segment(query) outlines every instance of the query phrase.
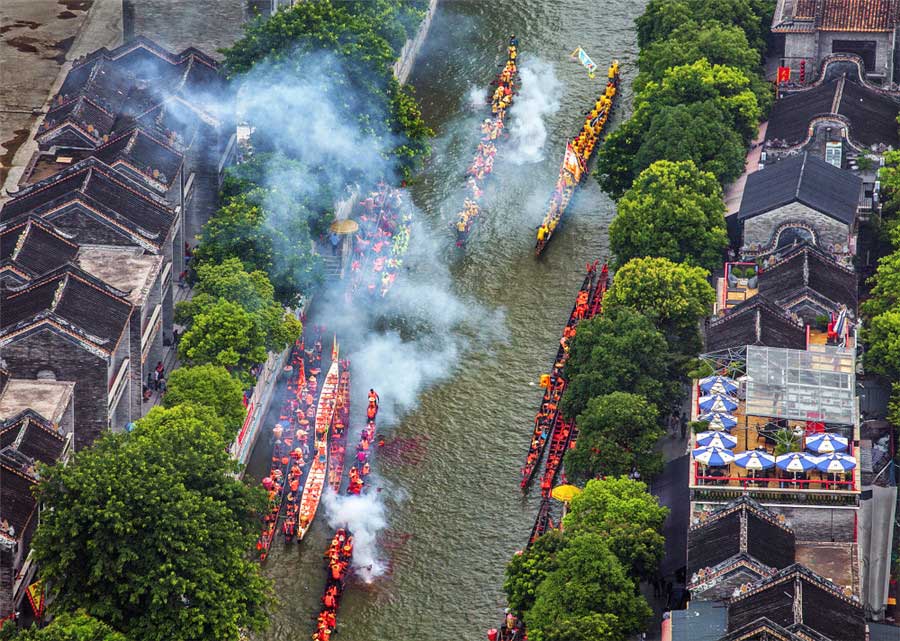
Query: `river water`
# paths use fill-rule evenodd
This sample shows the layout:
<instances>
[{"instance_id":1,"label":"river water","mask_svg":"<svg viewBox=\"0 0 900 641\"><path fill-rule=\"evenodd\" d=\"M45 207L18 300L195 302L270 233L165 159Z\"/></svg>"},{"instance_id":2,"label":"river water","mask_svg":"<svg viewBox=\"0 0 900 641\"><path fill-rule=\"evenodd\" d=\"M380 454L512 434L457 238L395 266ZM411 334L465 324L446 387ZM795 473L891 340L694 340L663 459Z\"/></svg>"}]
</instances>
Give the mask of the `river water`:
<instances>
[{"instance_id":1,"label":"river water","mask_svg":"<svg viewBox=\"0 0 900 641\"><path fill-rule=\"evenodd\" d=\"M411 408L390 425L379 425L393 443L404 443L401 453L375 463L388 520L380 551L391 569L371 584L351 583L340 606L336 639L343 641L474 641L485 638L485 630L499 623L504 605L502 586L506 560L526 541L537 509L536 490L524 499L517 483L541 392L535 381L549 368L587 262L607 256L607 229L615 207L592 179L585 182L541 261L533 257L534 232L553 186L566 140L580 128L582 114L602 90L606 66L613 57L622 61L625 92L613 124L626 112L637 51L632 22L645 3L622 0L599 3L589 0L445 0L441 4L410 81L422 102L425 119L437 134L432 157L412 188L415 204L422 210L422 223L437 240L435 257L409 261L412 272L428 272L430 260L449 264L453 293L501 316L502 340L492 340L489 351L471 350L447 366L450 374L426 389ZM479 137L478 124L485 112L471 106L470 93L484 92L505 58L505 42L511 32L519 36L522 66L541 61L549 63L558 82L559 110L544 119L547 132L543 160L518 166L512 160L515 144L500 144L483 217L476 226L465 253L454 249L450 222L461 201L458 192ZM264 571L274 581L279 602L264 640L281 641L311 638L324 582L322 556L331 532L321 517L303 543L286 548L277 541ZM582 67L568 61L568 53L581 44L599 66L598 79L591 81ZM363 387L378 386L378 381L355 381L357 400ZM250 472L257 471L266 454L258 452Z\"/></svg>"}]
</instances>

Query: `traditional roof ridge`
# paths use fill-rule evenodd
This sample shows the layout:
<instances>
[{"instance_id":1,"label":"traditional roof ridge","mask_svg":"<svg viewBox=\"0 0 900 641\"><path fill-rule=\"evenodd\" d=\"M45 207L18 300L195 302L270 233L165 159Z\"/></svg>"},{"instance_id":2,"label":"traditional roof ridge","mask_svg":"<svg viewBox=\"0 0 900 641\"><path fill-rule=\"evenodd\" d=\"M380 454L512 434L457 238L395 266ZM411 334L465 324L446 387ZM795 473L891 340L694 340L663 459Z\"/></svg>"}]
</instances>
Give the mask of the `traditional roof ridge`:
<instances>
[{"instance_id":1,"label":"traditional roof ridge","mask_svg":"<svg viewBox=\"0 0 900 641\"><path fill-rule=\"evenodd\" d=\"M707 327L711 328L716 327L747 313L752 313L755 311L764 312L779 320L784 320L797 326L802 328L802 325L798 323L783 309L771 301L763 294L757 293L757 294L741 302L730 309L729 313L712 320Z\"/></svg>"},{"instance_id":2,"label":"traditional roof ridge","mask_svg":"<svg viewBox=\"0 0 900 641\"><path fill-rule=\"evenodd\" d=\"M92 353L101 358L108 358L114 350L116 345L105 347L112 341L87 332L81 327L72 323L53 312L43 310L29 319L24 319L15 325L0 330L0 348L13 341L17 337L30 331L45 326L55 329L71 337L82 344Z\"/></svg>"},{"instance_id":3,"label":"traditional roof ridge","mask_svg":"<svg viewBox=\"0 0 900 641\"><path fill-rule=\"evenodd\" d=\"M76 264L68 262L22 286L8 289L7 292L8 298L15 298L45 284L53 280L59 279L67 285L70 277L88 286L93 288L111 298L119 300L124 304L131 306L131 303L127 301L127 293L119 290L87 272Z\"/></svg>"},{"instance_id":4,"label":"traditional roof ridge","mask_svg":"<svg viewBox=\"0 0 900 641\"><path fill-rule=\"evenodd\" d=\"M863 610L860 602L844 595L843 591L837 584L815 572L806 566L799 563L795 563L780 570L771 576L761 580L744 593L727 599L729 604L733 604L751 597L773 586L799 576L827 592L832 596Z\"/></svg>"},{"instance_id":5,"label":"traditional roof ridge","mask_svg":"<svg viewBox=\"0 0 900 641\"><path fill-rule=\"evenodd\" d=\"M31 408L26 408L15 415L0 421L0 434L6 433L10 430L15 428L24 421L30 421L57 437L62 441L66 439L55 429L52 426L52 422L36 411Z\"/></svg>"},{"instance_id":6,"label":"traditional roof ridge","mask_svg":"<svg viewBox=\"0 0 900 641\"><path fill-rule=\"evenodd\" d=\"M831 267L849 274L857 274L854 270L841 264L830 255L816 246L808 243L803 243L796 247L791 247L774 263L770 263L768 267L762 270L760 273L771 272L783 267L799 254L805 254L807 262L811 253Z\"/></svg>"},{"instance_id":7,"label":"traditional roof ridge","mask_svg":"<svg viewBox=\"0 0 900 641\"><path fill-rule=\"evenodd\" d=\"M802 623L785 627L764 616L756 619L734 630L719 638L718 641L743 641L747 639L756 638L754 635L764 630L769 631L779 636L771 637L772 641L832 641L832 640Z\"/></svg>"},{"instance_id":8,"label":"traditional roof ridge","mask_svg":"<svg viewBox=\"0 0 900 641\"><path fill-rule=\"evenodd\" d=\"M687 588L693 592L702 592L714 585L718 579L730 573L739 568L743 568L749 571L757 573L761 579L774 575L778 570L760 561L747 552L740 551L711 567L700 568L688 579Z\"/></svg>"},{"instance_id":9,"label":"traditional roof ridge","mask_svg":"<svg viewBox=\"0 0 900 641\"><path fill-rule=\"evenodd\" d=\"M106 115L112 118L116 115L94 100L88 95L83 93L76 94L71 98L58 103L50 108L45 116L45 119L55 112L75 102L84 102L88 103L95 108L101 111ZM62 124L67 121L64 119L58 124Z\"/></svg>"},{"instance_id":10,"label":"traditional roof ridge","mask_svg":"<svg viewBox=\"0 0 900 641\"><path fill-rule=\"evenodd\" d=\"M707 513L705 519L699 523L690 526L689 531L693 532L704 528L738 511L745 510L750 511L760 518L767 521L788 533L794 534L794 530L787 524L782 516L767 508L749 496L741 495L740 497L717 509Z\"/></svg>"}]
</instances>

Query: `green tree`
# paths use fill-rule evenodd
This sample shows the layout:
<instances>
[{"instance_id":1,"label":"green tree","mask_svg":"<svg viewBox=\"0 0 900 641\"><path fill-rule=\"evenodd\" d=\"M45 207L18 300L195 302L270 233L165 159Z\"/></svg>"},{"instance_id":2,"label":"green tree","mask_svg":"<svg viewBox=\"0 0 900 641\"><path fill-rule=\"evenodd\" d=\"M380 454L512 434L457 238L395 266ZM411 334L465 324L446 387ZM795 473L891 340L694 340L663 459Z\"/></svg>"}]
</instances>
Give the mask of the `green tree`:
<instances>
[{"instance_id":1,"label":"green tree","mask_svg":"<svg viewBox=\"0 0 900 641\"><path fill-rule=\"evenodd\" d=\"M340 109L339 120L355 120L371 140L368 144L377 147L389 147L398 169L407 176L429 150L427 139L434 135L425 124L409 90L402 89L393 76L392 66L417 17L423 16L421 3L380 0L373 2L336 2L321 0L299 4L264 21L258 21L245 30L245 36L226 52L226 67L233 77L253 70L256 77L270 77L272 83L284 83L293 78L303 81L310 77L321 78L320 88L321 100ZM281 132L260 122L258 130L274 142Z\"/></svg>"},{"instance_id":2,"label":"green tree","mask_svg":"<svg viewBox=\"0 0 900 641\"><path fill-rule=\"evenodd\" d=\"M757 72L760 66L760 52L749 45L745 32L735 25L709 22L698 29L693 23L683 24L674 28L668 38L650 43L641 49L638 58L639 74L634 83L634 89L637 93L651 80L658 81L662 79L667 69L692 63L703 58L713 65L725 65L742 70L748 74Z\"/></svg>"},{"instance_id":3,"label":"green tree","mask_svg":"<svg viewBox=\"0 0 900 641\"><path fill-rule=\"evenodd\" d=\"M869 316L875 316L897 307L900 302L900 251L895 251L879 259L875 274L868 281L872 284L871 297L861 305L862 312Z\"/></svg>"},{"instance_id":4,"label":"green tree","mask_svg":"<svg viewBox=\"0 0 900 641\"><path fill-rule=\"evenodd\" d=\"M870 319L868 325L864 327L862 339L867 346L864 358L864 364L867 371L883 375L893 380L900 378L900 308L892 308Z\"/></svg>"},{"instance_id":5,"label":"green tree","mask_svg":"<svg viewBox=\"0 0 900 641\"><path fill-rule=\"evenodd\" d=\"M659 414L657 408L642 396L625 392L615 392L592 399L584 412L577 416L579 433L575 448L566 452L565 463L567 472L576 479L585 480L598 475L626 475L635 470L644 478L654 478L662 469L663 462L661 454L655 450L657 442L666 433L658 426Z\"/></svg>"},{"instance_id":6,"label":"green tree","mask_svg":"<svg viewBox=\"0 0 900 641\"><path fill-rule=\"evenodd\" d=\"M617 558L607 547L603 537L594 533L573 537L565 548L557 554L558 567L547 576L537 589L534 606L525 614L526 627L531 641L568 641L571 637L565 636L575 627L582 639L591 639L583 633L589 622L604 632L603 641L623 641L642 629L652 612ZM598 617L585 622L584 618L591 616Z\"/></svg>"},{"instance_id":7,"label":"green tree","mask_svg":"<svg viewBox=\"0 0 900 641\"><path fill-rule=\"evenodd\" d=\"M241 483L232 475L238 468L228 455L220 429L210 424L211 411L186 405L170 409L156 408L138 422L133 434L107 434L67 465L44 469L37 496L45 507L32 549L52 592L54 611L61 612L84 608L86 613L125 633L132 640L238 640L242 628L261 630L266 624L270 588L246 554L255 537L254 511L263 507L260 492Z\"/></svg>"},{"instance_id":8,"label":"green tree","mask_svg":"<svg viewBox=\"0 0 900 641\"><path fill-rule=\"evenodd\" d=\"M8 639L18 641L127 641L126 637L106 624L88 615L81 610L73 614L64 613L54 618L50 624L43 628L33 626L6 638L0 632L0 639ZM15 627L15 623L10 625L11 629Z\"/></svg>"},{"instance_id":9,"label":"green tree","mask_svg":"<svg viewBox=\"0 0 900 641\"><path fill-rule=\"evenodd\" d=\"M634 258L652 256L668 258L673 261L686 261L712 270L720 265L727 240L724 217L725 210L721 187L712 173L699 171L694 163L690 160L681 162L657 161L644 170L617 204L618 212L609 229L610 244L619 266Z\"/></svg>"},{"instance_id":10,"label":"green tree","mask_svg":"<svg viewBox=\"0 0 900 641\"><path fill-rule=\"evenodd\" d=\"M676 377L669 375L668 346L665 338L648 318L633 310L626 308L607 312L588 321L581 322L571 343L570 354L565 367L565 374L568 384L561 403L562 410L568 416L576 417L584 412L592 398L618 391L630 392L641 395L660 406L666 406L678 393L678 388L670 382Z\"/></svg>"},{"instance_id":11,"label":"green tree","mask_svg":"<svg viewBox=\"0 0 900 641\"><path fill-rule=\"evenodd\" d=\"M665 258L636 258L623 265L616 273L613 282L603 302L607 312L626 306L649 317L670 337L690 341L696 339L699 319L710 313L711 307L715 300L715 293L711 285L707 282L708 272L702 268L675 263Z\"/></svg>"},{"instance_id":12,"label":"green tree","mask_svg":"<svg viewBox=\"0 0 900 641\"><path fill-rule=\"evenodd\" d=\"M641 144L634 156L629 178L635 177L659 160L678 161L691 161L703 171L712 173L718 181L724 184L732 182L740 176L744 168L746 147L737 130L717 106L711 101L662 106L652 119L643 136Z\"/></svg>"},{"instance_id":13,"label":"green tree","mask_svg":"<svg viewBox=\"0 0 900 641\"><path fill-rule=\"evenodd\" d=\"M667 38L679 28L690 28L696 31L712 22L724 25L734 25L743 31L749 44L761 53L765 50L767 33L770 25L775 3L770 0L651 0L646 7L644 13L636 19L638 45L642 49Z\"/></svg>"},{"instance_id":14,"label":"green tree","mask_svg":"<svg viewBox=\"0 0 900 641\"><path fill-rule=\"evenodd\" d=\"M609 477L602 480L588 481L582 493L573 500L563 523L568 536L576 537L586 533L598 534L604 537L610 549L629 570L631 576L646 581L654 578L664 553L664 540L661 531L669 510L665 506L660 506L657 499L649 493L646 483L623 477Z\"/></svg>"},{"instance_id":15,"label":"green tree","mask_svg":"<svg viewBox=\"0 0 900 641\"><path fill-rule=\"evenodd\" d=\"M611 134L599 149L596 173L602 187L615 198L621 197L641 171L657 160L693 160L699 168L714 173L721 182L732 181L742 170L746 143L755 135L759 118L762 112L751 86L750 77L741 70L721 65L712 65L704 58L693 63L667 69L659 82L650 81L635 98L635 109L631 118Z\"/></svg>"},{"instance_id":16,"label":"green tree","mask_svg":"<svg viewBox=\"0 0 900 641\"><path fill-rule=\"evenodd\" d=\"M292 210L292 223L287 224L278 217L274 219L262 203L266 201L267 192L259 189L252 192L235 197L218 210L203 227L200 243L194 251L193 263L197 269L204 265L215 265L232 258L238 258L246 271L264 271L273 285L275 299L286 306L294 306L302 294L308 293L322 282L322 269L321 258L312 252L307 221L309 214ZM232 189L242 189L238 182L233 182Z\"/></svg>"},{"instance_id":17,"label":"green tree","mask_svg":"<svg viewBox=\"0 0 900 641\"><path fill-rule=\"evenodd\" d=\"M252 365L266 361L267 355L266 335L262 332L257 319L238 304L219 298L192 316L190 328L186 330L178 345L179 356L189 364L216 364L226 367L233 375L242 376Z\"/></svg>"},{"instance_id":18,"label":"green tree","mask_svg":"<svg viewBox=\"0 0 900 641\"><path fill-rule=\"evenodd\" d=\"M559 530L550 530L536 540L525 550L513 556L507 566L504 586L507 596L507 603L512 611L520 614L530 610L533 605L537 589L548 573L557 568L556 557L559 551L565 548L567 540Z\"/></svg>"},{"instance_id":19,"label":"green tree","mask_svg":"<svg viewBox=\"0 0 900 641\"><path fill-rule=\"evenodd\" d=\"M218 263L204 263L197 267L198 282L196 286L197 292L193 299L179 303L176 313L177 319L189 327L193 325L194 317L222 300L238 304L253 317L259 333L265 336L265 348L270 351L280 351L297 338L302 330L301 324L274 299L274 290L265 273L260 271L244 272L242 262L234 257Z\"/></svg>"},{"instance_id":20,"label":"green tree","mask_svg":"<svg viewBox=\"0 0 900 641\"><path fill-rule=\"evenodd\" d=\"M183 366L175 369L170 375L167 391L163 398L163 405L168 408L184 404L191 404L211 409L221 420L224 428L223 435L226 440L231 439L242 426L246 413L243 403L243 390L241 384L223 367L210 364L193 366Z\"/></svg>"}]
</instances>

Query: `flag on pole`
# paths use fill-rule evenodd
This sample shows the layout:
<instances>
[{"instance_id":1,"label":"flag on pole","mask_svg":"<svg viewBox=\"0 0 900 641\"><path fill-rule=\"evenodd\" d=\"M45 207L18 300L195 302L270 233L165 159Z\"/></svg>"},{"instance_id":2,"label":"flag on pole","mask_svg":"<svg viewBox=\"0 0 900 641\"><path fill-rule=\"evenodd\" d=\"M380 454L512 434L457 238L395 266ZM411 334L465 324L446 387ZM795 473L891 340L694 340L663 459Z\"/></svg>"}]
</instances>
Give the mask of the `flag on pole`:
<instances>
[{"instance_id":1,"label":"flag on pole","mask_svg":"<svg viewBox=\"0 0 900 641\"><path fill-rule=\"evenodd\" d=\"M580 62L588 71L588 74L591 79L595 78L594 73L596 69L596 65L580 45L571 53L570 58L574 61Z\"/></svg>"}]
</instances>

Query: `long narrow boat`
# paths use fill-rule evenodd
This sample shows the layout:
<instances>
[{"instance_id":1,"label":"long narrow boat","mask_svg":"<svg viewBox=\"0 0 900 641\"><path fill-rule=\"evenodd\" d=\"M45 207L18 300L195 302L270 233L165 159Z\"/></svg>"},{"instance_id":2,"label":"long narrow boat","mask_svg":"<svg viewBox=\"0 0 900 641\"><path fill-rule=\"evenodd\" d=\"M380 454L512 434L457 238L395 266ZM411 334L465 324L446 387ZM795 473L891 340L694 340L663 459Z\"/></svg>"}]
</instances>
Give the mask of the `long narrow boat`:
<instances>
[{"instance_id":1,"label":"long narrow boat","mask_svg":"<svg viewBox=\"0 0 900 641\"><path fill-rule=\"evenodd\" d=\"M346 528L340 528L336 532L328 549L325 554L328 564L328 572L325 591L322 598L323 607L317 619L317 629L313 637L314 641L327 641L336 628L336 614L344 591L352 560L352 534ZM370 445L374 442L375 432L375 421L373 417L368 420L365 428L361 434L357 450L356 464L350 468L348 485L345 492L349 495L358 495L363 491L365 480L370 472L369 465Z\"/></svg>"},{"instance_id":2,"label":"long narrow boat","mask_svg":"<svg viewBox=\"0 0 900 641\"><path fill-rule=\"evenodd\" d=\"M491 116L483 121L481 126L482 136L472 163L467 171L467 193L462 210L457 214L455 225L457 235L456 244L458 248L464 246L475 222L481 215L480 201L486 180L492 172L497 149L496 144L501 138L507 111L512 104L518 79L517 59L518 55L518 41L512 35L507 48L507 59L502 71L491 84L496 87L491 94Z\"/></svg>"},{"instance_id":3,"label":"long narrow boat","mask_svg":"<svg viewBox=\"0 0 900 641\"><path fill-rule=\"evenodd\" d=\"M349 424L350 380L349 361L344 360L339 364L339 380L334 415L329 443L329 462L327 476L328 484L337 494L340 490L344 466L347 432Z\"/></svg>"},{"instance_id":4,"label":"long narrow boat","mask_svg":"<svg viewBox=\"0 0 900 641\"><path fill-rule=\"evenodd\" d=\"M596 269L598 260L588 266L586 275L563 333L551 373L536 417L531 441L525 463L521 470L522 477L520 482L522 489L526 488L540 465L547 442L553 437L559 415L559 403L568 383L562 374L568 358L568 341L575 336L577 324L582 320L592 318L602 311L602 300L608 286L609 278L608 266L604 264L598 276Z\"/></svg>"},{"instance_id":5,"label":"long narrow boat","mask_svg":"<svg viewBox=\"0 0 900 641\"><path fill-rule=\"evenodd\" d=\"M615 106L620 76L618 60L614 60L608 69L608 78L604 94L596 102L594 107L587 117L580 133L568 143L555 187L546 214L537 232L535 254L540 255L554 233L566 211L576 188L588 173L588 164L599 143L606 124Z\"/></svg>"},{"instance_id":6,"label":"long narrow boat","mask_svg":"<svg viewBox=\"0 0 900 641\"><path fill-rule=\"evenodd\" d=\"M568 450L575 428L575 423L560 415L556 424L551 441L546 465L540 483L542 498L549 498L565 454Z\"/></svg>"},{"instance_id":7,"label":"long narrow boat","mask_svg":"<svg viewBox=\"0 0 900 641\"><path fill-rule=\"evenodd\" d=\"M315 418L315 454L304 485L297 516L296 538L298 542L302 540L314 520L325 484L328 462L328 434L333 419L337 393L339 361L338 356L339 352L336 339L333 344L331 364L322 387Z\"/></svg>"}]
</instances>

